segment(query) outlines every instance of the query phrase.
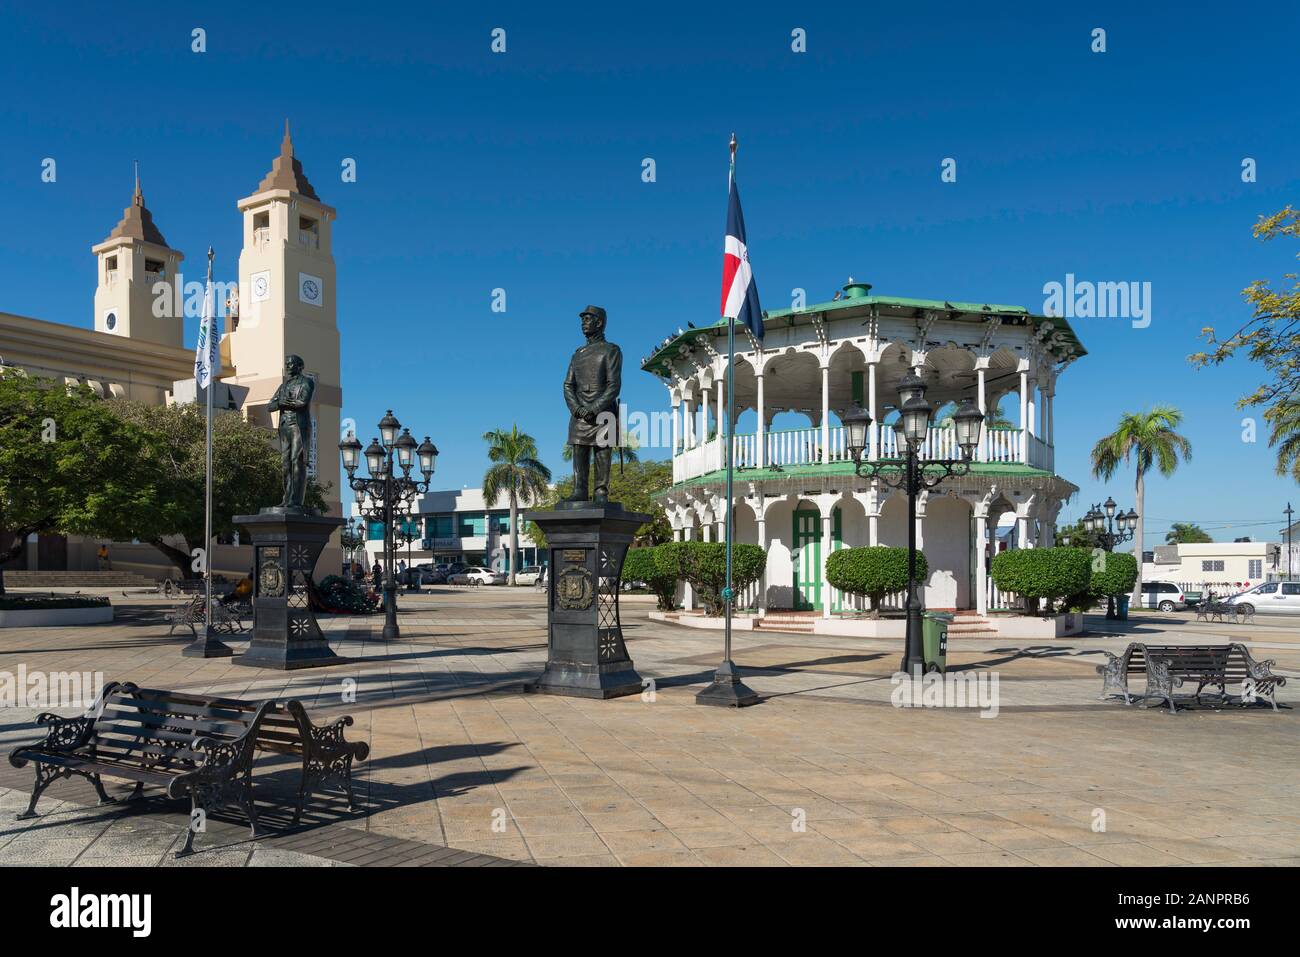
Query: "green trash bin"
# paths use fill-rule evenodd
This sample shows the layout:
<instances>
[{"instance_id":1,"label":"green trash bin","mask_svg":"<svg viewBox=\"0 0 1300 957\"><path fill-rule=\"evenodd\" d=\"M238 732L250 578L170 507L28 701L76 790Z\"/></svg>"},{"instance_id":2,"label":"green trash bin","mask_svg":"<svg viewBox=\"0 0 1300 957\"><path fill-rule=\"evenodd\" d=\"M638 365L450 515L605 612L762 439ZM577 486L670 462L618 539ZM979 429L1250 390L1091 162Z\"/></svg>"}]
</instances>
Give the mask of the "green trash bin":
<instances>
[{"instance_id":1,"label":"green trash bin","mask_svg":"<svg viewBox=\"0 0 1300 957\"><path fill-rule=\"evenodd\" d=\"M946 658L948 626L955 616L945 612L924 612L923 617L923 649L926 672L936 671L943 673L946 667Z\"/></svg>"},{"instance_id":2,"label":"green trash bin","mask_svg":"<svg viewBox=\"0 0 1300 957\"><path fill-rule=\"evenodd\" d=\"M1128 620L1128 615L1130 603L1130 596L1126 594L1116 598L1116 612L1118 620Z\"/></svg>"}]
</instances>

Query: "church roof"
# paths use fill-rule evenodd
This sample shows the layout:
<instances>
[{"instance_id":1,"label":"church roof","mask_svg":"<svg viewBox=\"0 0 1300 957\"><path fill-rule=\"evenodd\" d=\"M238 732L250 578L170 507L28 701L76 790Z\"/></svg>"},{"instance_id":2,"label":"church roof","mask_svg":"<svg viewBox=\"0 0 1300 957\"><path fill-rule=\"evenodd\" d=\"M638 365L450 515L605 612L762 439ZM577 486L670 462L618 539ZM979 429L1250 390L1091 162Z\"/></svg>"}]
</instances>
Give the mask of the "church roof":
<instances>
[{"instance_id":1,"label":"church roof","mask_svg":"<svg viewBox=\"0 0 1300 957\"><path fill-rule=\"evenodd\" d=\"M295 158L287 118L280 153L273 162L272 168L259 184L257 192L281 189L293 192L319 202L319 198L305 175L301 163Z\"/></svg>"},{"instance_id":2,"label":"church roof","mask_svg":"<svg viewBox=\"0 0 1300 957\"><path fill-rule=\"evenodd\" d=\"M150 212L146 207L137 172L132 203L124 211L123 217L107 238L127 238L151 243L160 246L170 248L161 232L154 223Z\"/></svg>"}]
</instances>

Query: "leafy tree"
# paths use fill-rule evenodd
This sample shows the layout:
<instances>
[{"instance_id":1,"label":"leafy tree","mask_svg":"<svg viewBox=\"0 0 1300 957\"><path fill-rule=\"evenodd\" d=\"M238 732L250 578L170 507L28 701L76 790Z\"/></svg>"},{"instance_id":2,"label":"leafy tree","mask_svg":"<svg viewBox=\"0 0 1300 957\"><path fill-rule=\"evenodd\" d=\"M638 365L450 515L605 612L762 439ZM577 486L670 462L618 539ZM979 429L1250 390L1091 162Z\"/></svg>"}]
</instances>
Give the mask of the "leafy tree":
<instances>
[{"instance_id":1,"label":"leafy tree","mask_svg":"<svg viewBox=\"0 0 1300 957\"><path fill-rule=\"evenodd\" d=\"M1198 525L1194 523L1173 523L1172 527L1166 534L1165 540L1167 544L1192 543L1209 543L1213 541L1212 537Z\"/></svg>"},{"instance_id":2,"label":"leafy tree","mask_svg":"<svg viewBox=\"0 0 1300 957\"><path fill-rule=\"evenodd\" d=\"M667 489L672 485L672 464L665 460L628 461L622 469L616 463L611 471L609 499L623 505L626 510L652 514L652 520L639 528L634 541L634 545L646 547L672 541L672 529L666 515L654 499L654 495ZM571 474L557 483L539 507L550 508L573 493L573 482ZM538 547L547 547L545 533L531 522L525 532Z\"/></svg>"},{"instance_id":3,"label":"leafy tree","mask_svg":"<svg viewBox=\"0 0 1300 957\"><path fill-rule=\"evenodd\" d=\"M186 578L202 577L194 568L190 549L203 543L205 531L206 415L197 404L154 406L132 401L113 401L107 404L121 421L144 432L149 440L142 456L138 495L144 504L133 511L126 536L150 543L172 561ZM262 507L282 501L283 491L280 453L273 433L227 411L213 417L213 536L236 532L233 516L255 513ZM309 478L305 501L307 506L323 512L327 488Z\"/></svg>"},{"instance_id":4,"label":"leafy tree","mask_svg":"<svg viewBox=\"0 0 1300 957\"><path fill-rule=\"evenodd\" d=\"M999 590L1019 595L1024 602L1024 615L1036 615L1040 599L1047 599L1049 614L1052 600L1077 595L1089 589L1092 572L1092 557L1084 550L1068 547L1017 549L1008 550L995 555L990 565L990 574Z\"/></svg>"},{"instance_id":5,"label":"leafy tree","mask_svg":"<svg viewBox=\"0 0 1300 957\"><path fill-rule=\"evenodd\" d=\"M85 386L68 386L57 380L29 376L19 370L0 369L0 529L12 535L11 545L0 554L0 594L4 594L3 565L19 556L31 534L72 534L120 539L129 538L133 516L151 504L142 482L141 464L150 439L142 430L114 415L109 405Z\"/></svg>"},{"instance_id":6,"label":"leafy tree","mask_svg":"<svg viewBox=\"0 0 1300 957\"><path fill-rule=\"evenodd\" d=\"M1095 477L1108 481L1130 457L1136 464L1135 507L1140 519L1135 534L1135 553L1140 557L1143 550L1143 529L1145 477L1154 465L1165 478L1171 477L1177 469L1180 460L1191 461L1191 442L1174 430L1182 423L1183 415L1176 407L1162 405L1145 412L1122 414L1117 430L1098 441L1091 452L1092 470ZM1140 567L1131 598L1134 607L1140 605L1141 575Z\"/></svg>"},{"instance_id":7,"label":"leafy tree","mask_svg":"<svg viewBox=\"0 0 1300 957\"><path fill-rule=\"evenodd\" d=\"M502 493L508 494L510 522L509 555L509 585L516 585L516 557L518 549L518 520L519 502L521 498L537 503L549 495L551 472L538 458L538 451L535 439L526 433L521 433L516 423L509 432L498 429L484 433L483 440L489 444L488 457L492 463L483 478L483 496L488 507L492 507Z\"/></svg>"},{"instance_id":8,"label":"leafy tree","mask_svg":"<svg viewBox=\"0 0 1300 957\"><path fill-rule=\"evenodd\" d=\"M871 600L871 618L879 618L880 606L886 596L906 590L908 582L908 549L900 547L872 546L871 547L843 548L831 553L826 563L826 579L834 587L849 594L863 595ZM928 564L923 553L918 550L916 560L917 583L923 582L928 575Z\"/></svg>"},{"instance_id":9,"label":"leafy tree","mask_svg":"<svg viewBox=\"0 0 1300 957\"><path fill-rule=\"evenodd\" d=\"M666 574L661 571L656 560L656 548L632 548L627 552L621 575L621 582L644 581L657 597L657 606L659 610L672 610L674 606L677 578L676 574Z\"/></svg>"},{"instance_id":10,"label":"leafy tree","mask_svg":"<svg viewBox=\"0 0 1300 957\"><path fill-rule=\"evenodd\" d=\"M1100 542L1090 530L1084 528L1082 521L1077 521L1072 524L1060 527L1055 534L1056 543L1064 544L1063 539L1068 538L1068 547L1091 550L1100 546Z\"/></svg>"},{"instance_id":11,"label":"leafy tree","mask_svg":"<svg viewBox=\"0 0 1300 957\"><path fill-rule=\"evenodd\" d=\"M1211 349L1191 355L1188 360L1199 368L1219 365L1240 352L1262 365L1267 377L1254 391L1238 400L1237 407L1264 406L1264 419L1271 426L1270 445L1277 447L1276 473L1300 481L1300 412L1296 398L1300 393L1300 280L1296 273L1288 273L1283 276L1292 284L1287 288L1272 289L1266 280L1256 280L1243 291L1243 297L1253 308L1252 317L1225 339L1219 340L1214 327L1205 327L1201 332ZM1300 211L1289 206L1258 221L1253 228L1254 237L1266 242L1279 237L1300 238Z\"/></svg>"},{"instance_id":12,"label":"leafy tree","mask_svg":"<svg viewBox=\"0 0 1300 957\"><path fill-rule=\"evenodd\" d=\"M1099 598L1112 598L1124 595L1131 590L1138 574L1138 564L1134 555L1126 553L1103 553L1101 560L1093 563L1089 587L1090 593Z\"/></svg>"}]
</instances>

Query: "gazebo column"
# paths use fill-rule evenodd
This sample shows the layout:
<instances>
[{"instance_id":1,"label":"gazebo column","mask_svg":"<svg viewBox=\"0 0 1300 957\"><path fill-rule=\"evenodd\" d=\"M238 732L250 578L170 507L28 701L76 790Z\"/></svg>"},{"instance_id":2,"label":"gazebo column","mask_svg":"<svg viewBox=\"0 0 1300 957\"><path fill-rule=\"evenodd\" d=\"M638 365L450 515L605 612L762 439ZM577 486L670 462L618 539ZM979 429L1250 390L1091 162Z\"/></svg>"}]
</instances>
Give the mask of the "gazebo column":
<instances>
[{"instance_id":1,"label":"gazebo column","mask_svg":"<svg viewBox=\"0 0 1300 957\"><path fill-rule=\"evenodd\" d=\"M868 379L867 390L868 412L872 421L868 436L869 448L868 458L871 462L879 459L879 418L877 408L877 393L876 384L877 362L873 361L868 363ZM872 543L874 544L874 530Z\"/></svg>"},{"instance_id":2,"label":"gazebo column","mask_svg":"<svg viewBox=\"0 0 1300 957\"><path fill-rule=\"evenodd\" d=\"M975 512L976 572L975 578L976 598L976 609L981 616L988 614L987 557L987 512L980 510Z\"/></svg>"},{"instance_id":3,"label":"gazebo column","mask_svg":"<svg viewBox=\"0 0 1300 957\"><path fill-rule=\"evenodd\" d=\"M765 616L767 609L767 574L765 566L758 583L757 607L759 617ZM763 506L761 502L756 510L757 518L757 527L758 545L765 553L768 548L766 525Z\"/></svg>"},{"instance_id":4,"label":"gazebo column","mask_svg":"<svg viewBox=\"0 0 1300 957\"><path fill-rule=\"evenodd\" d=\"M831 586L827 577L827 568L832 546L832 513L822 514L821 566L819 573L821 577L822 609L822 619L829 619L832 601Z\"/></svg>"},{"instance_id":5,"label":"gazebo column","mask_svg":"<svg viewBox=\"0 0 1300 957\"><path fill-rule=\"evenodd\" d=\"M760 372L756 375L757 387L757 399L756 403L757 421L756 440L757 444L756 453L756 465L760 470L766 466L766 458L765 437L766 431L765 414L764 375Z\"/></svg>"},{"instance_id":6,"label":"gazebo column","mask_svg":"<svg viewBox=\"0 0 1300 957\"><path fill-rule=\"evenodd\" d=\"M693 413L694 409L692 399L689 395L684 398L682 422L682 447L683 451L693 447Z\"/></svg>"},{"instance_id":7,"label":"gazebo column","mask_svg":"<svg viewBox=\"0 0 1300 957\"><path fill-rule=\"evenodd\" d=\"M705 444L708 442L710 413L709 407L710 393L709 389L701 389L701 417L700 430L697 444Z\"/></svg>"},{"instance_id":8,"label":"gazebo column","mask_svg":"<svg viewBox=\"0 0 1300 957\"><path fill-rule=\"evenodd\" d=\"M986 371L985 367L977 361L977 402L979 410L987 418ZM977 452L977 461L988 461L988 429L986 425L980 432L980 440Z\"/></svg>"},{"instance_id":9,"label":"gazebo column","mask_svg":"<svg viewBox=\"0 0 1300 957\"><path fill-rule=\"evenodd\" d=\"M681 409L681 404L679 399L672 403L672 421L671 425L672 433L671 437L672 445L671 455L676 456L679 451L680 427L679 420Z\"/></svg>"},{"instance_id":10,"label":"gazebo column","mask_svg":"<svg viewBox=\"0 0 1300 957\"><path fill-rule=\"evenodd\" d=\"M1023 464L1028 462L1028 399L1029 379L1027 369L1021 369L1020 374L1019 415L1019 427L1021 439L1020 460Z\"/></svg>"},{"instance_id":11,"label":"gazebo column","mask_svg":"<svg viewBox=\"0 0 1300 957\"><path fill-rule=\"evenodd\" d=\"M829 365L822 365L821 372L821 451L820 461L824 464L828 464L830 460L829 425Z\"/></svg>"},{"instance_id":12,"label":"gazebo column","mask_svg":"<svg viewBox=\"0 0 1300 957\"><path fill-rule=\"evenodd\" d=\"M683 609L687 611L693 611L695 606L693 585L688 581L684 581L683 586ZM687 525L682 529L683 541L691 541L693 538L693 526ZM691 519L694 520L694 516L691 512Z\"/></svg>"}]
</instances>

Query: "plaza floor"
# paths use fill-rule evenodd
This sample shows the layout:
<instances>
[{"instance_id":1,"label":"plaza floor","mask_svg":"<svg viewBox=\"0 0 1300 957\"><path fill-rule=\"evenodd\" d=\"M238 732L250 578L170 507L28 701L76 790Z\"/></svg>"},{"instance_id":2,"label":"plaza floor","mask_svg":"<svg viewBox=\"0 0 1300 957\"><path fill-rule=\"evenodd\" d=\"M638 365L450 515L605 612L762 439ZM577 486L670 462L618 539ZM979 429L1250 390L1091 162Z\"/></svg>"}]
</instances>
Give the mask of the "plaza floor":
<instances>
[{"instance_id":1,"label":"plaza floor","mask_svg":"<svg viewBox=\"0 0 1300 957\"><path fill-rule=\"evenodd\" d=\"M372 757L355 771L363 815L351 816L336 802L319 804L298 829L275 829L253 842L237 821L215 822L191 859L172 861L186 822L181 809L156 800L99 808L86 781L59 781L46 792L36 820L15 822L11 813L25 806L33 772L0 762L0 864L370 865L493 866L518 862L545 865L1244 865L1300 863L1300 758L1297 754L1300 628L1283 621L1238 625L1195 623L1190 614L1146 615L1119 624L1089 617L1089 635L1052 641L954 640L949 666L998 674L998 709L984 718L977 708L900 709L890 704L898 642L759 632L736 633L735 658L763 703L738 711L694 705L718 658L722 636L650 621L645 599L624 600L623 622L630 653L654 692L608 702L524 694L520 684L541 669L546 646L544 599L532 588L439 589L402 599L401 640L383 641L378 619L323 619L331 645L351 663L297 673L268 672L179 656L189 634L168 637L163 600L119 595L113 626L0 632L0 671L102 671L106 680L247 697L298 697L315 716L353 714L349 738L369 741ZM1102 684L1093 667L1129 641L1244 641L1294 680L1277 694L1283 709L1190 710L1176 715L1097 699ZM0 711L0 754L37 737L33 709ZM292 774L291 763L259 765L259 781Z\"/></svg>"}]
</instances>

